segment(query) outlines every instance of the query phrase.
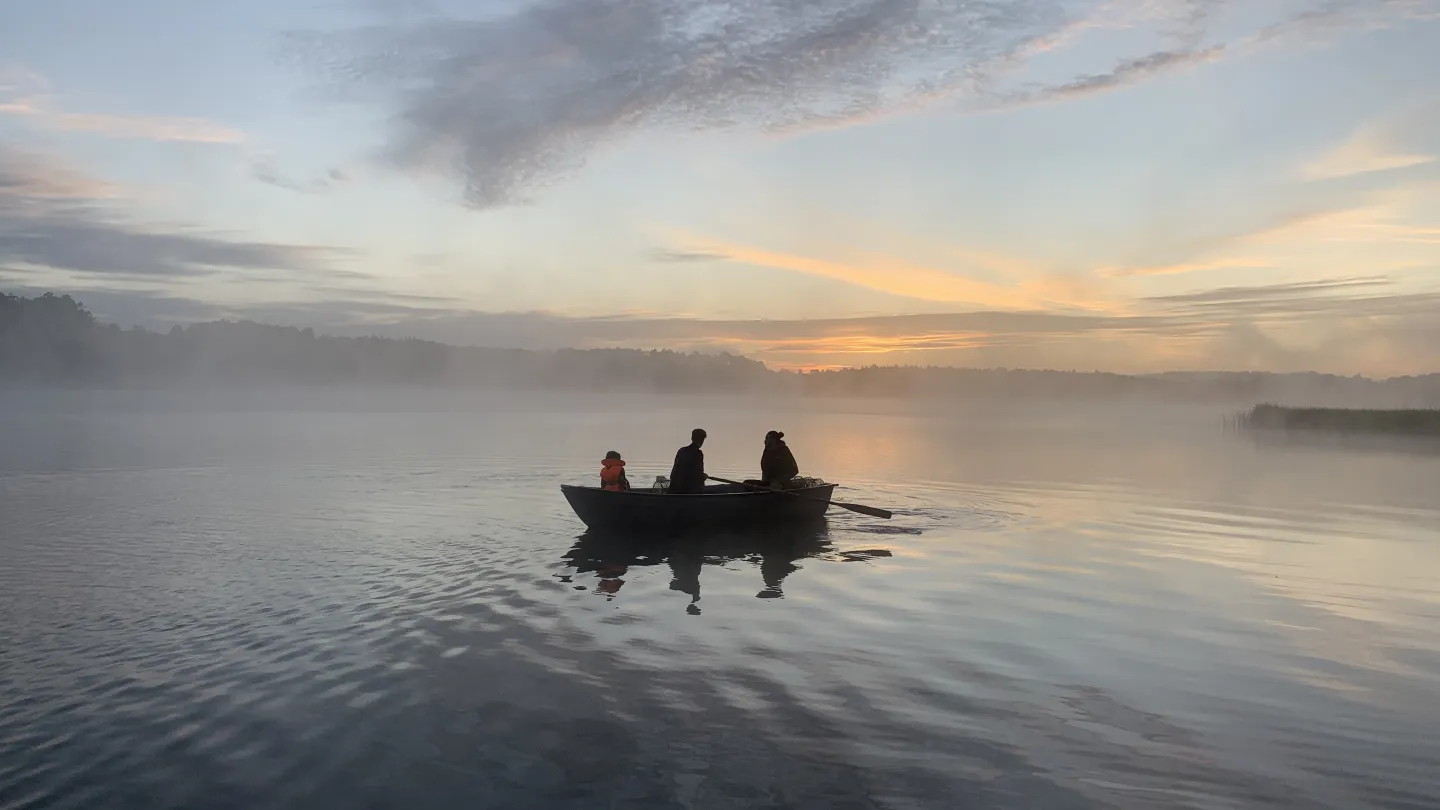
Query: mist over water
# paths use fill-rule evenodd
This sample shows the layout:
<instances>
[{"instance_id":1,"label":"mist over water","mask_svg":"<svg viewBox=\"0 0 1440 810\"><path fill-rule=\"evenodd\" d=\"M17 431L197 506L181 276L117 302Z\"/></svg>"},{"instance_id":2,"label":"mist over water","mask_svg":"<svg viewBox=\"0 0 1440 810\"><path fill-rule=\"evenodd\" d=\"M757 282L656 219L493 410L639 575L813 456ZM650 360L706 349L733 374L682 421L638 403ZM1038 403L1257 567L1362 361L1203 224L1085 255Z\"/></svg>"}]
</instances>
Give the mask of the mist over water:
<instances>
[{"instance_id":1,"label":"mist over water","mask_svg":"<svg viewBox=\"0 0 1440 810\"><path fill-rule=\"evenodd\" d=\"M1440 448L1421 442L1258 439L1220 430L1225 405L982 403L338 389L303 391L0 391L0 807L659 807L1432 808L1440 804L1440 550L1436 541ZM891 522L833 510L823 528L677 538L667 543L588 535L560 496L560 483L593 484L606 450L620 450L636 487L664 474L692 427L707 429L707 469L730 478L756 475L764 432L783 429L804 473L842 484L835 498L894 509Z\"/></svg>"}]
</instances>

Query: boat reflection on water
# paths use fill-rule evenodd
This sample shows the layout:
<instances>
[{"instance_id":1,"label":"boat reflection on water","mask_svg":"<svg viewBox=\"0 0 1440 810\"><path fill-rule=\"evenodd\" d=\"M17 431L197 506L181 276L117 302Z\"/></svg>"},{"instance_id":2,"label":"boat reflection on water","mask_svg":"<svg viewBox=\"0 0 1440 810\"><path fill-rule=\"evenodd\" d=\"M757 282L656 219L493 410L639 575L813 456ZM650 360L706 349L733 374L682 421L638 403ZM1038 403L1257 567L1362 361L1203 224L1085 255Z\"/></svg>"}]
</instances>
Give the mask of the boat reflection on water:
<instances>
[{"instance_id":1,"label":"boat reflection on water","mask_svg":"<svg viewBox=\"0 0 1440 810\"><path fill-rule=\"evenodd\" d=\"M576 574L595 574L599 579L595 591L613 599L621 590L631 567L668 564L672 573L670 588L691 596L686 612L700 614L700 576L705 565L722 566L742 559L758 565L763 587L756 593L757 598L782 598L785 578L800 568L797 563L805 558L864 559L891 555L884 549L842 552L834 545L824 519L818 521L757 529L693 530L676 535L625 534L592 530L581 535L563 557Z\"/></svg>"}]
</instances>

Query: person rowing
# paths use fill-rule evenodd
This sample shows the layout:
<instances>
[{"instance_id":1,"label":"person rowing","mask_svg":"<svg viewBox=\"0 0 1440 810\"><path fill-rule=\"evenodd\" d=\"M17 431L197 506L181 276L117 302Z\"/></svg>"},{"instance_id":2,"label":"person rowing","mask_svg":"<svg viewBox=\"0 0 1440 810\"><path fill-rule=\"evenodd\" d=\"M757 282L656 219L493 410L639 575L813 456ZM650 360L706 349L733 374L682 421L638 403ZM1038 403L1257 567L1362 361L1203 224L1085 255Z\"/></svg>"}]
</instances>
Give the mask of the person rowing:
<instances>
[{"instance_id":1,"label":"person rowing","mask_svg":"<svg viewBox=\"0 0 1440 810\"><path fill-rule=\"evenodd\" d=\"M690 444L679 449L676 454L670 477L667 494L703 494L706 477L704 465L704 455L701 449L707 435L703 429L697 428L692 431Z\"/></svg>"},{"instance_id":2,"label":"person rowing","mask_svg":"<svg viewBox=\"0 0 1440 810\"><path fill-rule=\"evenodd\" d=\"M784 432L770 430L765 436L761 462L761 478L757 480L746 480L746 484L769 488L785 488L799 473L798 463L790 449L784 441Z\"/></svg>"}]
</instances>

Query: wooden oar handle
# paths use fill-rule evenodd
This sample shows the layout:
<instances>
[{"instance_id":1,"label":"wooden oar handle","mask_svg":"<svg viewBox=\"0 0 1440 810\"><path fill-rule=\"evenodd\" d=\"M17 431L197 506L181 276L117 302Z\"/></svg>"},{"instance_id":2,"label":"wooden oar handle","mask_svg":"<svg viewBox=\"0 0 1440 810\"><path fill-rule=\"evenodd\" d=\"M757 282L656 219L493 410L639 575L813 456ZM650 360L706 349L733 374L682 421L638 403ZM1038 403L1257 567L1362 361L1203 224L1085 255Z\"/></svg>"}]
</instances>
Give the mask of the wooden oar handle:
<instances>
[{"instance_id":1,"label":"wooden oar handle","mask_svg":"<svg viewBox=\"0 0 1440 810\"><path fill-rule=\"evenodd\" d=\"M827 503L851 511L885 519L889 519L893 516L890 511L859 504L840 502L828 499L824 500L804 494L779 488L774 489L760 487L752 484L706 475L707 479L748 488L754 490L777 492L799 498Z\"/></svg>"}]
</instances>

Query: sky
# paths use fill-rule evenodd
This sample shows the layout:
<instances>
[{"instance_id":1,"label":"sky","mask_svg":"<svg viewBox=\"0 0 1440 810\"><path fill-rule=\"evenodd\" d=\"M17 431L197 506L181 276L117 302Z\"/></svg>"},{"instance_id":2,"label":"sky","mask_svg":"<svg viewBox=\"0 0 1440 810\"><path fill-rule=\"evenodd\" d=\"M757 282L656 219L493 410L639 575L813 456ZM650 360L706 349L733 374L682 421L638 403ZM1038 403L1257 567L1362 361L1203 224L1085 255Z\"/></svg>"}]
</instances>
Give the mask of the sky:
<instances>
[{"instance_id":1,"label":"sky","mask_svg":"<svg viewBox=\"0 0 1440 810\"><path fill-rule=\"evenodd\" d=\"M1269 370L1396 376L1440 369L1440 0L539 0L262 0L198 3L188 0L50 0L0 4L0 292L72 292L105 320L153 328L224 317L470 344L544 348L606 346L737 352L785 369L904 364L1120 371Z\"/></svg>"}]
</instances>

